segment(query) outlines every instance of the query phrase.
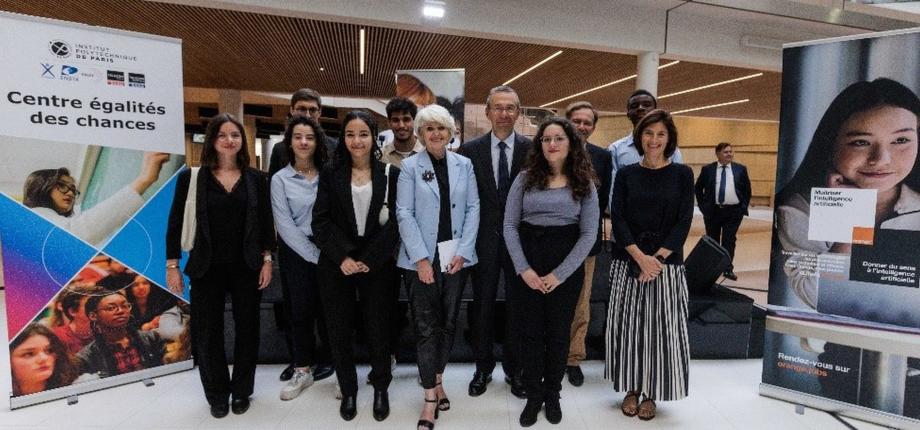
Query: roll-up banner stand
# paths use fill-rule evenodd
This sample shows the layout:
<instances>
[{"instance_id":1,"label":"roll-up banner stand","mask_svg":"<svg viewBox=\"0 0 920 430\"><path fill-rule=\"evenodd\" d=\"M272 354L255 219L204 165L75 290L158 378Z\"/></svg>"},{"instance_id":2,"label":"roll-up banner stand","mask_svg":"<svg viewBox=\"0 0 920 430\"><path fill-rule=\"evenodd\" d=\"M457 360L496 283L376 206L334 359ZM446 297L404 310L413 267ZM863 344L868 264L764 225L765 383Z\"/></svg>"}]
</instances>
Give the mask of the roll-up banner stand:
<instances>
[{"instance_id":1,"label":"roll-up banner stand","mask_svg":"<svg viewBox=\"0 0 920 430\"><path fill-rule=\"evenodd\" d=\"M406 97L417 105L419 109L432 104L437 104L447 109L455 119L458 132L448 144L447 148L455 152L463 141L463 135L465 100L465 69L420 69L416 70L396 70L396 96ZM386 131L380 143L385 144L392 140L392 132Z\"/></svg>"},{"instance_id":2,"label":"roll-up banner stand","mask_svg":"<svg viewBox=\"0 0 920 430\"><path fill-rule=\"evenodd\" d=\"M788 45L784 46L781 110L774 221L761 394L897 428L920 428L920 201L920 157L918 153L918 118L920 111L920 28Z\"/></svg>"},{"instance_id":3,"label":"roll-up banner stand","mask_svg":"<svg viewBox=\"0 0 920 430\"><path fill-rule=\"evenodd\" d=\"M0 241L12 380L11 409L119 385L191 368L189 333L189 307L187 298L174 296L165 287L165 232L177 172L184 164L184 127L181 40L8 13L0 13L0 190Z\"/></svg>"}]
</instances>

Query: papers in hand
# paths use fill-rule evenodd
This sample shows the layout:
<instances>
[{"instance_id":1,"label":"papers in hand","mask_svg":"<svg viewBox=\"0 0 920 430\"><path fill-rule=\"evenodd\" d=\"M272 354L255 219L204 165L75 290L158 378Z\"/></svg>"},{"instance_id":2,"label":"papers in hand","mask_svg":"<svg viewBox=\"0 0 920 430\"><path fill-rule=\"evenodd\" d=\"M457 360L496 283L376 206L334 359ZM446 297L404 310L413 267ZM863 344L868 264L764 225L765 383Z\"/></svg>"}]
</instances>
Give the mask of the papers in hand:
<instances>
[{"instance_id":1,"label":"papers in hand","mask_svg":"<svg viewBox=\"0 0 920 430\"><path fill-rule=\"evenodd\" d=\"M437 250L439 258L441 273L449 271L451 262L452 262L457 252L459 241L456 239L449 240L437 243Z\"/></svg>"}]
</instances>

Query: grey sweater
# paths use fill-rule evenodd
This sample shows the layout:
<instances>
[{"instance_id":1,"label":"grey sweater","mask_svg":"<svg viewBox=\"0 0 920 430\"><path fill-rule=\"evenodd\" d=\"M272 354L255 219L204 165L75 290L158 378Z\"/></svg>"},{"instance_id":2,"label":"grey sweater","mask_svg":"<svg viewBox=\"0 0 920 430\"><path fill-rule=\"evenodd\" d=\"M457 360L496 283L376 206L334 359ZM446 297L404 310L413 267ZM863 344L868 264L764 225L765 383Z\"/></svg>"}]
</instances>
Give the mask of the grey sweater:
<instances>
[{"instance_id":1,"label":"grey sweater","mask_svg":"<svg viewBox=\"0 0 920 430\"><path fill-rule=\"evenodd\" d=\"M520 274L530 268L522 249L518 228L521 222L542 226L563 226L577 223L580 227L579 239L563 261L552 271L560 282L564 282L585 260L597 238L599 211L598 197L596 187L590 187L590 193L579 201L573 200L571 187L541 190L535 188L524 192L524 184L527 172L522 171L515 179L510 189L506 203L503 229L506 246L513 262L516 273Z\"/></svg>"}]
</instances>

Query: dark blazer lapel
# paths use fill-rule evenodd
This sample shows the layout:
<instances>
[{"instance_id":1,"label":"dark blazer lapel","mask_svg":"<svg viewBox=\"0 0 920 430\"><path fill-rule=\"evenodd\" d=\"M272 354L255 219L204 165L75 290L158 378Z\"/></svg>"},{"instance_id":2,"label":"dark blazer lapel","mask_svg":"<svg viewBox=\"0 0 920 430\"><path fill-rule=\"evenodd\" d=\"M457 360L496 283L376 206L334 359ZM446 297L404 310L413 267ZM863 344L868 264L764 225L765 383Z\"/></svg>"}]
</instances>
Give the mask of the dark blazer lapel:
<instances>
[{"instance_id":1,"label":"dark blazer lapel","mask_svg":"<svg viewBox=\"0 0 920 430\"><path fill-rule=\"evenodd\" d=\"M511 181L514 181L518 174L525 160L527 153L530 149L523 136L516 132L515 133L515 144L511 169L510 175Z\"/></svg>"},{"instance_id":2,"label":"dark blazer lapel","mask_svg":"<svg viewBox=\"0 0 920 430\"><path fill-rule=\"evenodd\" d=\"M206 244L210 244L209 220L207 211L208 185L209 178L212 174L209 168L201 167L197 178L196 213L196 229L200 230L201 239L201 243ZM198 246L199 242L197 240L194 246Z\"/></svg>"},{"instance_id":3,"label":"dark blazer lapel","mask_svg":"<svg viewBox=\"0 0 920 430\"><path fill-rule=\"evenodd\" d=\"M479 146L479 151L480 163L485 167L481 170L488 176L489 191L493 194L494 201L498 201L498 191L492 163L491 152L491 132L483 137L481 143Z\"/></svg>"},{"instance_id":4,"label":"dark blazer lapel","mask_svg":"<svg viewBox=\"0 0 920 430\"><path fill-rule=\"evenodd\" d=\"M259 178L248 169L245 169L242 173L245 183L247 194L247 222L244 223L244 240L248 243L254 226L258 224L258 213L257 211L259 199L256 182Z\"/></svg>"},{"instance_id":5,"label":"dark blazer lapel","mask_svg":"<svg viewBox=\"0 0 920 430\"><path fill-rule=\"evenodd\" d=\"M372 162L372 195L365 225L365 237L373 236L380 228L379 221L379 213L383 206L383 200L386 192L387 180L385 173L385 164L380 162Z\"/></svg>"},{"instance_id":6,"label":"dark blazer lapel","mask_svg":"<svg viewBox=\"0 0 920 430\"><path fill-rule=\"evenodd\" d=\"M352 199L351 182L351 168L342 168L335 172L335 180L337 188L336 199L340 200L340 207L346 213L340 214L345 216L351 233L353 237L357 237L357 227L354 212L354 207Z\"/></svg>"}]
</instances>

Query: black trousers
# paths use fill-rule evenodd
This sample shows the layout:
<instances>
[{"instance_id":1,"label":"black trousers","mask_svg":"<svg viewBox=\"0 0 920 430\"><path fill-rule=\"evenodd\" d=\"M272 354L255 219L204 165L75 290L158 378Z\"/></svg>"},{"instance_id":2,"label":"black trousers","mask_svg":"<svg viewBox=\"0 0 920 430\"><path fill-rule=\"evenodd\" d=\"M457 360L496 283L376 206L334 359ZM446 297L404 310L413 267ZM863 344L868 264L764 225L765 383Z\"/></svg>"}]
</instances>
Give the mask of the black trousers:
<instances>
[{"instance_id":1,"label":"black trousers","mask_svg":"<svg viewBox=\"0 0 920 430\"><path fill-rule=\"evenodd\" d=\"M461 302L466 275L466 268L453 275L444 273L439 270L439 261L437 256L433 262L435 283L431 284L422 283L418 277L418 272L409 270L404 271L409 288L409 300L417 342L417 361L423 388L431 389L436 387L436 375L444 372L453 346L456 329L456 322Z\"/></svg>"},{"instance_id":2,"label":"black trousers","mask_svg":"<svg viewBox=\"0 0 920 430\"><path fill-rule=\"evenodd\" d=\"M356 296L360 296L360 311L363 317L370 355L371 372L369 378L376 390L386 390L392 379L390 364L391 348L390 344L392 313L398 298L395 261L390 261L375 271L347 276L340 271L340 266L321 256L319 266L320 293L329 333L331 351L339 384L344 396L355 396L358 388L354 357L354 331L359 320L355 307Z\"/></svg>"},{"instance_id":3,"label":"black trousers","mask_svg":"<svg viewBox=\"0 0 920 430\"><path fill-rule=\"evenodd\" d=\"M523 346L521 351L526 351L526 355L522 356L523 377L529 398L538 400L548 396L558 396L565 371L569 348L572 321L584 278L584 265L579 265L578 269L552 291L547 294L529 288L519 275L514 278L515 291L514 304L518 309ZM579 236L580 229L577 224L554 227L532 226L522 222L519 228L522 246L526 258L531 267L540 276L546 276L563 261L574 246Z\"/></svg>"},{"instance_id":4,"label":"black trousers","mask_svg":"<svg viewBox=\"0 0 920 430\"><path fill-rule=\"evenodd\" d=\"M473 301L469 309L469 318L472 334L471 342L477 370L491 375L497 361L494 354L496 302L499 285L500 275L504 271L505 287L505 302L506 308L504 325L505 331L505 339L503 347L502 366L505 375L515 375L519 370L520 341L516 336L514 326L516 322L515 314L516 310L511 306L514 289L509 287L516 276L513 265L503 242L497 242L497 258L493 259L483 258L484 253L480 253L480 262L470 269L471 283L473 291Z\"/></svg>"},{"instance_id":5,"label":"black trousers","mask_svg":"<svg viewBox=\"0 0 920 430\"><path fill-rule=\"evenodd\" d=\"M743 219L742 206L740 204L728 206L714 206L709 216L704 216L704 221L706 234L718 242L726 249L733 260L735 254L736 240L737 232ZM733 266L729 266L729 270L733 270Z\"/></svg>"},{"instance_id":6,"label":"black trousers","mask_svg":"<svg viewBox=\"0 0 920 430\"><path fill-rule=\"evenodd\" d=\"M261 292L258 288L259 271L253 271L242 263L213 265L203 277L191 280L191 331L196 353L200 376L207 400L212 405L226 403L231 395L235 399L246 399L253 393L255 372L258 355L259 339L259 315ZM232 377L229 372L224 346L224 323L225 301L227 292L231 297L235 336L234 343L234 363Z\"/></svg>"},{"instance_id":7,"label":"black trousers","mask_svg":"<svg viewBox=\"0 0 920 430\"><path fill-rule=\"evenodd\" d=\"M288 348L292 356L292 364L296 367L312 366L318 363L330 363L329 340L320 298L316 264L308 262L284 243L279 241L278 258L282 286L283 306L285 318L289 325L285 333ZM317 350L315 328L319 335L322 347Z\"/></svg>"}]
</instances>

